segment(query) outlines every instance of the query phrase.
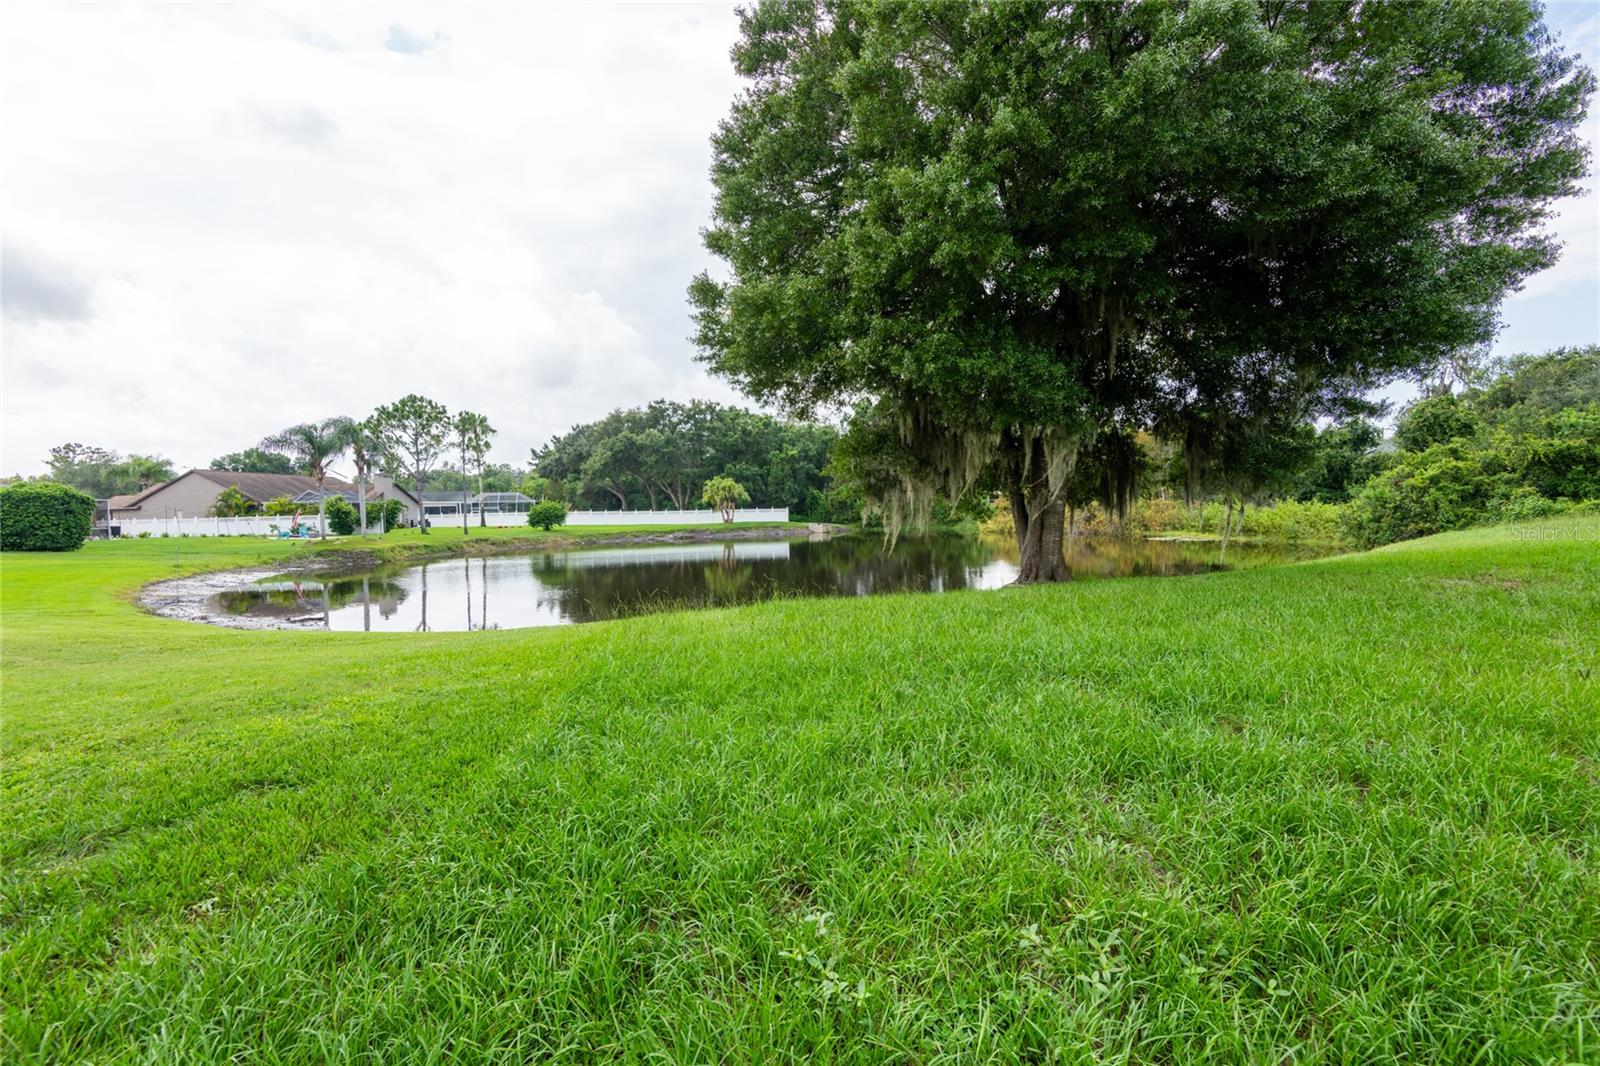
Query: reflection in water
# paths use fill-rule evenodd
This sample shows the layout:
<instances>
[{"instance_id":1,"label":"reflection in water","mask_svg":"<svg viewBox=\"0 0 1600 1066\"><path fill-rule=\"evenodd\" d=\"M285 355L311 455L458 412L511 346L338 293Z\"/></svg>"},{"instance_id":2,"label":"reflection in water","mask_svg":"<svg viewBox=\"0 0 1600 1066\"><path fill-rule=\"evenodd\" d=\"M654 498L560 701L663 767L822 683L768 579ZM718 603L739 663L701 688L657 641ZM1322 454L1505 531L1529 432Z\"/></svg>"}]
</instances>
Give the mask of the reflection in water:
<instances>
[{"instance_id":1,"label":"reflection in water","mask_svg":"<svg viewBox=\"0 0 1600 1066\"><path fill-rule=\"evenodd\" d=\"M891 550L876 536L849 536L823 540L709 543L570 550L532 555L450 559L322 581L283 579L216 595L214 605L221 611L340 630L417 631L528 627L603 620L658 610L731 605L789 596L857 596L906 591L936 592L1000 587L1016 577L1017 550L1014 542L956 537L901 538ZM1221 568L1217 544L1080 538L1072 543L1067 559L1076 577L1103 577L1193 574ZM1233 545L1229 567L1263 565L1318 554Z\"/></svg>"}]
</instances>

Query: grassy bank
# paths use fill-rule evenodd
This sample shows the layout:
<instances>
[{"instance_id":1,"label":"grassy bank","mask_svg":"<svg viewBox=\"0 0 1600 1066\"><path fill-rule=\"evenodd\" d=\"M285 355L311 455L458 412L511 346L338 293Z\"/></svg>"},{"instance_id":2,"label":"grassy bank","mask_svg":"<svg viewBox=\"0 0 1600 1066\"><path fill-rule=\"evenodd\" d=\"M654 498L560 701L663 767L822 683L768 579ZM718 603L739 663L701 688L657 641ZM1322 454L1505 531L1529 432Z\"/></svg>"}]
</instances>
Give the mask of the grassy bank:
<instances>
[{"instance_id":1,"label":"grassy bank","mask_svg":"<svg viewBox=\"0 0 1600 1066\"><path fill-rule=\"evenodd\" d=\"M412 635L238 632L146 617L126 600L139 584L184 570L293 557L317 547L202 540L125 542L0 561L4 765L3 1056L6 1062L84 1059L378 1061L416 1058L965 1061L1059 1054L1068 1061L1593 1061L1600 1057L1600 826L1600 523L1587 519L1443 535L1374 552L1278 569L947 596L801 601L550 630Z\"/></svg>"}]
</instances>

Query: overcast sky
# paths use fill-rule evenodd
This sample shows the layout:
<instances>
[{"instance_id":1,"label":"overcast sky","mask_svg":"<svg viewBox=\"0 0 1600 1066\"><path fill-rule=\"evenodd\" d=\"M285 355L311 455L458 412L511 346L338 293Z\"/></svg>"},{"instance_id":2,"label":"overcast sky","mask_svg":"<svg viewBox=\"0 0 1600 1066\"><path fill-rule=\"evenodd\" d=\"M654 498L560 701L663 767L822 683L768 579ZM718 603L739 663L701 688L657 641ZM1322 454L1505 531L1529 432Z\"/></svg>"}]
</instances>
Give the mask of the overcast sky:
<instances>
[{"instance_id":1,"label":"overcast sky","mask_svg":"<svg viewBox=\"0 0 1600 1066\"><path fill-rule=\"evenodd\" d=\"M3 432L0 471L38 473L49 446L72 440L199 465L291 423L338 414L361 415L412 390L486 414L499 431L494 459L525 464L530 448L576 423L657 397L737 399L694 362L684 288L708 261L697 237L709 214L708 137L739 87L726 57L737 28L731 5L141 5L88 6L11 4L0 10L0 202L3 213ZM1569 246L1564 261L1507 303L1500 351L1600 342L1600 213L1594 196L1566 205L1557 230ZM1600 57L1600 8L1556 3L1549 16L1571 48Z\"/></svg>"}]
</instances>

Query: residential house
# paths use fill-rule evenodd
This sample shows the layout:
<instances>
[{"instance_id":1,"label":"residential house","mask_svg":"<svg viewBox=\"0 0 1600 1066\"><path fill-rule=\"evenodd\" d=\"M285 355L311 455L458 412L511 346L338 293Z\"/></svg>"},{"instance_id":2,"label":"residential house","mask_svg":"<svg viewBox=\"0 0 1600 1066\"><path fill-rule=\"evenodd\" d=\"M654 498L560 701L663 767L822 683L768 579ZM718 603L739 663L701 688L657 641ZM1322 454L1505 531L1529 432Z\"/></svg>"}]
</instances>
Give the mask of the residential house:
<instances>
[{"instance_id":1,"label":"residential house","mask_svg":"<svg viewBox=\"0 0 1600 1066\"><path fill-rule=\"evenodd\" d=\"M139 493L112 497L107 502L110 521L140 518L196 517L210 515L223 491L234 486L249 500L259 505L280 497L305 503L309 514L317 509L318 490L314 478L298 475L196 469ZM416 496L386 476L373 476L367 487L368 504L390 499L399 499L405 508L403 522L415 524L420 508ZM323 492L331 498L337 496L354 504L358 499L355 485L331 477L324 480Z\"/></svg>"},{"instance_id":2,"label":"residential house","mask_svg":"<svg viewBox=\"0 0 1600 1066\"><path fill-rule=\"evenodd\" d=\"M520 492L488 492L481 494L468 494L466 498L466 510L469 515L476 515L481 511L487 514L506 513L526 513L536 501ZM424 510L430 519L446 516L459 516L462 512L463 493L459 490L427 491L422 493Z\"/></svg>"}]
</instances>

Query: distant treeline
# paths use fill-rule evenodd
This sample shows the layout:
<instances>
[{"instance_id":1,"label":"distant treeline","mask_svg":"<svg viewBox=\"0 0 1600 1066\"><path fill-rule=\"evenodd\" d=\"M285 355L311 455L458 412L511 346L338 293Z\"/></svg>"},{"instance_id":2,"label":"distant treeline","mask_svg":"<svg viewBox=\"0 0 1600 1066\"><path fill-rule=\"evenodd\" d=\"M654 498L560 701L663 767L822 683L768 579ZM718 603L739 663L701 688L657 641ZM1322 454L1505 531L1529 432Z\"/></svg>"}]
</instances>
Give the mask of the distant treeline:
<instances>
[{"instance_id":1,"label":"distant treeline","mask_svg":"<svg viewBox=\"0 0 1600 1066\"><path fill-rule=\"evenodd\" d=\"M829 494L829 479L825 471L838 431L827 425L786 420L701 400L685 404L661 400L639 408L615 411L594 422L578 425L532 453L532 467L543 493L582 509L692 509L700 507L702 486L712 477L728 476L747 489L754 507L788 507L795 516L853 519L854 506Z\"/></svg>"}]
</instances>

